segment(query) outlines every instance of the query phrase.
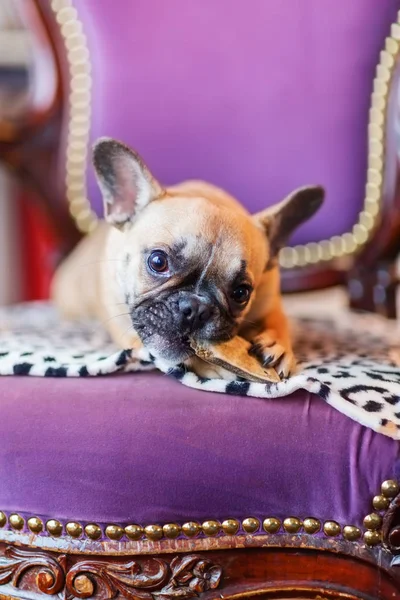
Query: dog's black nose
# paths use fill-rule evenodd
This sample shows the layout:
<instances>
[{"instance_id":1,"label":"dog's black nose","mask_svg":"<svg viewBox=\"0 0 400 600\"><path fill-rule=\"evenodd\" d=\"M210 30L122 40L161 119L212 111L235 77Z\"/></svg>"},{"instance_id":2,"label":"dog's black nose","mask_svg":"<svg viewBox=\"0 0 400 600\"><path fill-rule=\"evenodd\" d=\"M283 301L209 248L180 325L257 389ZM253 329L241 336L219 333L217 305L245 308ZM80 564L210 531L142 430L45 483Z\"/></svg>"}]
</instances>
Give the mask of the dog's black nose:
<instances>
[{"instance_id":1,"label":"dog's black nose","mask_svg":"<svg viewBox=\"0 0 400 600\"><path fill-rule=\"evenodd\" d=\"M209 318L211 314L211 306L199 297L191 296L190 297L186 297L179 300L179 310L181 315L182 323L190 327L191 331L201 328Z\"/></svg>"}]
</instances>

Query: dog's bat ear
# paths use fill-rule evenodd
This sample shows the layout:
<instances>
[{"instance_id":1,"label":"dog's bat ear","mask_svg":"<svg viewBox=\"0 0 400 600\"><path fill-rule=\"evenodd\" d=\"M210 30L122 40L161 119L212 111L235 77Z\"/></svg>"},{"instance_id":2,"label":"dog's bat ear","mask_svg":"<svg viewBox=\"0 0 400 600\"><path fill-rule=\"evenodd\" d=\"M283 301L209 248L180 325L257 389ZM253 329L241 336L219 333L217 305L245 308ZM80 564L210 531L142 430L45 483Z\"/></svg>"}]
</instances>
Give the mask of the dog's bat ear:
<instances>
[{"instance_id":1,"label":"dog's bat ear","mask_svg":"<svg viewBox=\"0 0 400 600\"><path fill-rule=\"evenodd\" d=\"M253 218L259 226L265 230L268 237L270 248L270 260L276 256L282 247L284 247L294 230L301 224L309 219L316 213L323 203L325 192L321 186L307 186L294 191L281 202L254 215Z\"/></svg>"},{"instance_id":2,"label":"dog's bat ear","mask_svg":"<svg viewBox=\"0 0 400 600\"><path fill-rule=\"evenodd\" d=\"M104 218L113 225L120 228L132 221L135 215L151 201L163 194L162 188L152 175L140 156L134 151L122 143L110 138L100 138L93 146L93 162L97 179L104 201Z\"/></svg>"}]
</instances>

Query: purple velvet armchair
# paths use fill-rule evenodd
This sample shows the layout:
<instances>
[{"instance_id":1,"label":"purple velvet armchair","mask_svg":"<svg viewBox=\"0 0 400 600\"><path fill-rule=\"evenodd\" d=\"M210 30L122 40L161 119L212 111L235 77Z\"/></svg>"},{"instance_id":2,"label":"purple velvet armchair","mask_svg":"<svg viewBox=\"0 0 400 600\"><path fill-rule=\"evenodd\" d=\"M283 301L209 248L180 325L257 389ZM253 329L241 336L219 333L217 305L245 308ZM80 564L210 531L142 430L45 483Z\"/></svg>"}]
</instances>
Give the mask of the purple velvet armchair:
<instances>
[{"instance_id":1,"label":"purple velvet armchair","mask_svg":"<svg viewBox=\"0 0 400 600\"><path fill-rule=\"evenodd\" d=\"M305 391L266 405L257 399L220 396L183 388L156 373L85 380L0 379L1 444L0 449L0 596L38 600L45 595L76 598L146 600L182 598L344 598L400 598L400 576L395 557L400 548L398 539L400 462L398 443L358 425ZM102 135L117 137L137 148L165 184L192 177L206 179L227 188L254 211L282 198L295 187L316 181L327 188L327 202L318 215L302 228L280 256L284 289L293 292L340 284L347 285L351 305L395 317L396 260L400 245L398 130L400 30L396 0L364 0L342 1L226 0L194 2L179 0L39 0L35 4L44 23L58 66L61 90L55 138L47 137L60 166L47 186L34 179L51 212L60 199L49 193L64 186L65 202L81 233L92 230L101 211L100 198L88 161L89 142ZM22 160L24 173L32 163Z\"/></svg>"}]
</instances>

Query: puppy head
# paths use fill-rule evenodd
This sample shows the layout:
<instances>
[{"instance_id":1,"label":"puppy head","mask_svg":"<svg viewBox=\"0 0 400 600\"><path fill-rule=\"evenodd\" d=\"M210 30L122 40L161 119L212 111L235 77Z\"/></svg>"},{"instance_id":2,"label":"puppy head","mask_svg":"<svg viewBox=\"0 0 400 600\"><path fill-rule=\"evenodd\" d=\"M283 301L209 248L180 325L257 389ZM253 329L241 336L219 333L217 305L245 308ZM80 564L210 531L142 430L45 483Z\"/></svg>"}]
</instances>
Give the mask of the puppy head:
<instances>
[{"instance_id":1,"label":"puppy head","mask_svg":"<svg viewBox=\"0 0 400 600\"><path fill-rule=\"evenodd\" d=\"M323 195L321 188L304 188L294 193L279 205L251 217L236 201L222 199L207 186L198 185L165 190L153 176L137 153L115 140L101 139L95 145L93 158L98 181L103 195L105 219L115 227L109 257L115 267L116 282L129 308L133 326L145 346L155 355L175 363L186 359L192 354L191 341L226 341L236 335L250 308L258 285L265 271L273 266L277 253L296 226L311 216L321 204Z\"/></svg>"}]
</instances>

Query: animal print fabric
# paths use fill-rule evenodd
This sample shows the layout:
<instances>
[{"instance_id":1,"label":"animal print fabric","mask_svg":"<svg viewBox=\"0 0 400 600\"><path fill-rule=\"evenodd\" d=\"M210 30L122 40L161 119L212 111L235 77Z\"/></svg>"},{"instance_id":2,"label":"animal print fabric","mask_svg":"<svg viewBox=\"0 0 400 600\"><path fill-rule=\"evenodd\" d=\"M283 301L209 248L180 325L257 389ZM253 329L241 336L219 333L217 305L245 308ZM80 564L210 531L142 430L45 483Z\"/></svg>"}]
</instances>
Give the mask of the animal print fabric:
<instances>
[{"instance_id":1,"label":"animal print fabric","mask_svg":"<svg viewBox=\"0 0 400 600\"><path fill-rule=\"evenodd\" d=\"M182 384L194 388L213 392L272 399L286 396L300 389L316 394L333 407L359 423L394 439L400 439L400 339L398 325L376 316L355 314L347 312L313 316L304 312L292 318L294 349L299 362L297 373L288 379L277 383L264 384L252 383L240 378L230 381L201 378L181 364L173 368L144 350L135 353L128 349L121 351L114 346L101 324L90 320L83 323L63 321L49 303L32 303L0 309L0 376L81 377L109 375L115 373L158 369L176 379Z\"/></svg>"}]
</instances>

